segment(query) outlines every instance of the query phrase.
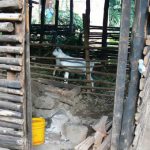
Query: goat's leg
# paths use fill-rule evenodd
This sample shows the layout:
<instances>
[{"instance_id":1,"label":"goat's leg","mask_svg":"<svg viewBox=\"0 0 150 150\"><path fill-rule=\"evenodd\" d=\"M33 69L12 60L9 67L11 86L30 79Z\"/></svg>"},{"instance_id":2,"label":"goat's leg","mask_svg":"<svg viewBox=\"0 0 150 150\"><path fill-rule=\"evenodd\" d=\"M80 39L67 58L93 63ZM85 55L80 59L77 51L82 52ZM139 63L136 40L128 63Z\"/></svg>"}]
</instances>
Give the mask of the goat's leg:
<instances>
[{"instance_id":1,"label":"goat's leg","mask_svg":"<svg viewBox=\"0 0 150 150\"><path fill-rule=\"evenodd\" d=\"M64 79L68 79L69 77L69 72L65 72L64 77ZM68 84L68 80L64 80L64 83Z\"/></svg>"},{"instance_id":2,"label":"goat's leg","mask_svg":"<svg viewBox=\"0 0 150 150\"><path fill-rule=\"evenodd\" d=\"M90 73L90 77L91 81L93 81L92 75ZM92 87L94 87L94 83L95 82L91 82Z\"/></svg>"},{"instance_id":3,"label":"goat's leg","mask_svg":"<svg viewBox=\"0 0 150 150\"><path fill-rule=\"evenodd\" d=\"M53 72L53 76L57 75L56 74L56 70L57 72L58 67L55 66Z\"/></svg>"}]
</instances>

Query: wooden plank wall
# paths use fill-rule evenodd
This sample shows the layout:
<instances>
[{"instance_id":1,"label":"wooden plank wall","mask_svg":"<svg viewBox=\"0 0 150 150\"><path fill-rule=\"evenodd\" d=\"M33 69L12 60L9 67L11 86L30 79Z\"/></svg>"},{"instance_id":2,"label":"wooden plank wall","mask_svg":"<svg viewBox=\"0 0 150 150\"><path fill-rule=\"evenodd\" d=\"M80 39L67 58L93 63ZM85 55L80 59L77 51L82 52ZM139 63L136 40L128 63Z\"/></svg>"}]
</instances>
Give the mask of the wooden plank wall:
<instances>
[{"instance_id":1,"label":"wooden plank wall","mask_svg":"<svg viewBox=\"0 0 150 150\"><path fill-rule=\"evenodd\" d=\"M25 60L26 54L26 50L25 41L26 37L25 32L25 22L26 22L25 18L26 0L1 0L0 3L0 60L0 69L5 72L5 78L1 77L0 82L0 147L10 149L27 150L31 148L27 145L29 139L31 142L31 135L27 137L27 122L26 120L27 116L26 112L27 96L26 98L27 93L26 89L28 89L26 86L26 58ZM27 6L28 8L28 3Z\"/></svg>"}]
</instances>

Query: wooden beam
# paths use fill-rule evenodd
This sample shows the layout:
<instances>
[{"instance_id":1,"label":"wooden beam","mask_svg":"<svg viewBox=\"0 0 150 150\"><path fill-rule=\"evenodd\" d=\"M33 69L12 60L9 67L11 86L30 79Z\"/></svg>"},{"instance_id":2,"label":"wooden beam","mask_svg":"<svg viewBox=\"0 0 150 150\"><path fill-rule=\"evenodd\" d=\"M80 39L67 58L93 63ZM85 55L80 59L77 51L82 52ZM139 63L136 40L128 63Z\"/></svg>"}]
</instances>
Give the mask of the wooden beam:
<instances>
[{"instance_id":1,"label":"wooden beam","mask_svg":"<svg viewBox=\"0 0 150 150\"><path fill-rule=\"evenodd\" d=\"M116 83L115 96L114 106L113 119L112 135L111 142L111 150L118 150L121 128L122 119L123 109L124 98L125 90L126 72L127 61L128 49L129 36L130 22L130 16L131 0L123 0L122 3L122 14L120 31L119 50L118 58L117 73Z\"/></svg>"},{"instance_id":2,"label":"wooden beam","mask_svg":"<svg viewBox=\"0 0 150 150\"><path fill-rule=\"evenodd\" d=\"M103 23L103 27L102 40L102 47L107 47L107 33L108 19L108 15L109 5L109 1L111 0L105 0L104 9Z\"/></svg>"},{"instance_id":3,"label":"wooden beam","mask_svg":"<svg viewBox=\"0 0 150 150\"><path fill-rule=\"evenodd\" d=\"M22 0L1 0L0 3L0 9L4 9L8 8L15 9L21 9L22 7Z\"/></svg>"},{"instance_id":4,"label":"wooden beam","mask_svg":"<svg viewBox=\"0 0 150 150\"><path fill-rule=\"evenodd\" d=\"M1 22L0 25L0 32L10 32L14 31L14 27L12 23L8 22Z\"/></svg>"},{"instance_id":5,"label":"wooden beam","mask_svg":"<svg viewBox=\"0 0 150 150\"><path fill-rule=\"evenodd\" d=\"M72 34L73 30L73 24L74 16L73 12L74 6L73 0L70 0L70 30Z\"/></svg>"},{"instance_id":6,"label":"wooden beam","mask_svg":"<svg viewBox=\"0 0 150 150\"><path fill-rule=\"evenodd\" d=\"M0 35L0 42L14 43L22 43L22 37L21 36L13 35Z\"/></svg>"},{"instance_id":7,"label":"wooden beam","mask_svg":"<svg viewBox=\"0 0 150 150\"><path fill-rule=\"evenodd\" d=\"M0 53L4 53L15 54L22 54L23 52L23 48L22 47L14 46L0 46Z\"/></svg>"},{"instance_id":8,"label":"wooden beam","mask_svg":"<svg viewBox=\"0 0 150 150\"><path fill-rule=\"evenodd\" d=\"M0 13L0 21L22 21L22 15L19 13Z\"/></svg>"},{"instance_id":9,"label":"wooden beam","mask_svg":"<svg viewBox=\"0 0 150 150\"><path fill-rule=\"evenodd\" d=\"M136 1L135 12L135 18L134 22L133 31L131 53L131 57L130 62L131 66L130 79L128 90L128 94L127 99L125 103L124 110L121 135L120 145L120 149L129 149L130 146L133 140L134 134L134 118L136 109L136 105L139 88L139 79L138 64L138 60L141 59L143 50L144 49L145 39L145 34L146 22L148 14L147 10L149 5L147 0L138 0Z\"/></svg>"}]
</instances>

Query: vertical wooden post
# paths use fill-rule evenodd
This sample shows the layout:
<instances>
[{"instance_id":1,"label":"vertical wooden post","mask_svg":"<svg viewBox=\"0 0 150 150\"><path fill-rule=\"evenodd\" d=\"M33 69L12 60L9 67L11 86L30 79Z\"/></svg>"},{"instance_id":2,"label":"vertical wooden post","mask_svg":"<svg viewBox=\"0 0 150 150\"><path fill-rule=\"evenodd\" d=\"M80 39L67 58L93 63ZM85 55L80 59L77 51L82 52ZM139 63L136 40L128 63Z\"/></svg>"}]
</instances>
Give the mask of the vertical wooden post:
<instances>
[{"instance_id":1,"label":"vertical wooden post","mask_svg":"<svg viewBox=\"0 0 150 150\"><path fill-rule=\"evenodd\" d=\"M83 15L84 29L84 43L85 47L89 47L89 33L90 19L90 0L86 0L86 13L87 14ZM85 49L85 53L86 67L86 76L87 80L90 80L90 64L89 49L87 48Z\"/></svg>"},{"instance_id":2,"label":"vertical wooden post","mask_svg":"<svg viewBox=\"0 0 150 150\"><path fill-rule=\"evenodd\" d=\"M127 62L128 48L129 37L130 21L130 14L131 4L131 0L123 0L122 3L122 11L121 24L120 31L119 50L118 58L117 73L116 83L115 96L114 106L113 119L112 135L111 142L111 150L119 150L119 143L121 128L122 118L123 112L123 108L125 89L126 71Z\"/></svg>"},{"instance_id":3,"label":"vertical wooden post","mask_svg":"<svg viewBox=\"0 0 150 150\"><path fill-rule=\"evenodd\" d=\"M26 39L26 43L25 48L26 48L25 55L25 83L26 87L25 87L27 90L26 95L27 103L26 101L27 105L26 103L27 108L25 109L27 109L26 114L27 112L27 119L26 117L27 121L27 144L28 150L31 150L32 148L32 108L31 91L31 81L30 64L30 27L31 19L30 21L31 17L30 19L30 13L29 8L30 10L30 3L29 6L27 2L26 9L26 36L25 34Z\"/></svg>"},{"instance_id":4,"label":"vertical wooden post","mask_svg":"<svg viewBox=\"0 0 150 150\"><path fill-rule=\"evenodd\" d=\"M31 28L32 15L32 8L33 4L32 6L32 0L29 0L29 24Z\"/></svg>"},{"instance_id":5,"label":"vertical wooden post","mask_svg":"<svg viewBox=\"0 0 150 150\"><path fill-rule=\"evenodd\" d=\"M124 110L122 127L120 145L120 149L123 149L128 150L132 142L134 134L134 126L135 128L134 122L134 118L136 109L136 105L138 93L139 76L138 67L138 60L141 59L142 55L142 52L144 48L145 38L145 32L146 22L148 15L148 9L149 3L148 5L148 0L136 0L135 13L135 17L133 29L132 34L131 58L130 61L131 66L130 79L128 91L128 96L126 101L125 104Z\"/></svg>"},{"instance_id":6,"label":"vertical wooden post","mask_svg":"<svg viewBox=\"0 0 150 150\"><path fill-rule=\"evenodd\" d=\"M45 8L46 0L42 0L41 3L42 7L41 8L41 31L40 35L41 33L40 38L40 43L42 43L44 34L44 30L45 18Z\"/></svg>"},{"instance_id":7,"label":"vertical wooden post","mask_svg":"<svg viewBox=\"0 0 150 150\"><path fill-rule=\"evenodd\" d=\"M73 15L74 17L73 12L73 0L70 0L70 30L72 34L73 30Z\"/></svg>"},{"instance_id":8,"label":"vertical wooden post","mask_svg":"<svg viewBox=\"0 0 150 150\"><path fill-rule=\"evenodd\" d=\"M102 47L107 47L107 33L108 19L108 15L109 5L109 1L111 0L105 0L104 9L103 22L103 27L102 40Z\"/></svg>"}]
</instances>

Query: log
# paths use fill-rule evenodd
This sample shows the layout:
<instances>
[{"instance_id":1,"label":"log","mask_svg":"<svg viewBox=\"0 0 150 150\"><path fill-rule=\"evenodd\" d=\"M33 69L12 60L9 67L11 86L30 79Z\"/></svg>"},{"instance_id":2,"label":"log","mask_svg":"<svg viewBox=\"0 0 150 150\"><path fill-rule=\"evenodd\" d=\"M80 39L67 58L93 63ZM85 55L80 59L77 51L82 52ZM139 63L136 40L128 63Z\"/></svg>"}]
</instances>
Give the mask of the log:
<instances>
[{"instance_id":1,"label":"log","mask_svg":"<svg viewBox=\"0 0 150 150\"><path fill-rule=\"evenodd\" d=\"M17 65L22 66L22 59L18 58L12 58L4 57L0 57L0 64L5 64L12 65L16 65L19 66Z\"/></svg>"},{"instance_id":2,"label":"log","mask_svg":"<svg viewBox=\"0 0 150 150\"><path fill-rule=\"evenodd\" d=\"M149 62L150 56L150 51L145 55L144 60L144 65L147 66Z\"/></svg>"},{"instance_id":3,"label":"log","mask_svg":"<svg viewBox=\"0 0 150 150\"><path fill-rule=\"evenodd\" d=\"M8 135L16 137L23 137L23 135L24 135L22 131L16 131L13 129L4 127L0 127L0 135Z\"/></svg>"},{"instance_id":4,"label":"log","mask_svg":"<svg viewBox=\"0 0 150 150\"><path fill-rule=\"evenodd\" d=\"M15 103L7 101L4 101L0 100L0 108L13 110L16 111L22 112L22 105L20 104ZM0 97L0 99L1 99L1 98Z\"/></svg>"},{"instance_id":5,"label":"log","mask_svg":"<svg viewBox=\"0 0 150 150\"><path fill-rule=\"evenodd\" d=\"M93 136L89 136L88 138L75 147L75 150L87 150L91 147L94 142L94 137Z\"/></svg>"},{"instance_id":6,"label":"log","mask_svg":"<svg viewBox=\"0 0 150 150\"><path fill-rule=\"evenodd\" d=\"M21 81L17 81L2 79L0 79L0 87L10 88L17 89L21 89L22 87L21 83L19 82Z\"/></svg>"},{"instance_id":7,"label":"log","mask_svg":"<svg viewBox=\"0 0 150 150\"><path fill-rule=\"evenodd\" d=\"M23 148L22 146L24 142L23 138L11 136L5 135L0 135L0 143L1 147L15 149L19 149L19 150Z\"/></svg>"},{"instance_id":8,"label":"log","mask_svg":"<svg viewBox=\"0 0 150 150\"><path fill-rule=\"evenodd\" d=\"M23 48L22 47L14 46L0 46L0 53L4 53L15 54L22 54L23 52Z\"/></svg>"},{"instance_id":9,"label":"log","mask_svg":"<svg viewBox=\"0 0 150 150\"><path fill-rule=\"evenodd\" d=\"M0 109L0 116L10 117L14 117L21 118L22 117L22 113L10 110L6 110Z\"/></svg>"},{"instance_id":10,"label":"log","mask_svg":"<svg viewBox=\"0 0 150 150\"><path fill-rule=\"evenodd\" d=\"M23 95L23 91L14 89L6 88L0 87L0 92L2 92L10 94L21 95L22 96Z\"/></svg>"},{"instance_id":11,"label":"log","mask_svg":"<svg viewBox=\"0 0 150 150\"><path fill-rule=\"evenodd\" d=\"M135 4L135 13L133 30L132 34L132 38L130 64L131 69L130 70L130 79L129 83L128 92L127 98L124 104L124 110L123 117L121 134L120 139L120 145L119 149L129 149L134 137L134 128L135 120L134 120L137 104L137 100L139 89L139 80L140 78L138 68L138 60L142 58L142 55L145 44L145 33L146 23L148 16L147 9L146 9L148 6L148 1L146 0L138 0Z\"/></svg>"},{"instance_id":12,"label":"log","mask_svg":"<svg viewBox=\"0 0 150 150\"><path fill-rule=\"evenodd\" d=\"M6 93L4 93L0 92L0 100L7 100L12 102L21 103L23 102L23 98L24 97L20 96L9 94L8 95L7 90L2 90L5 91L6 91ZM17 108L20 109L18 107L20 106L16 107L17 110ZM16 106L12 106L12 108L14 107ZM16 93L16 92L15 91L15 93ZM5 101L5 103L6 103L6 102ZM4 103L4 105L5 105L5 104ZM11 107L11 106L10 105L10 107Z\"/></svg>"},{"instance_id":13,"label":"log","mask_svg":"<svg viewBox=\"0 0 150 150\"><path fill-rule=\"evenodd\" d=\"M0 69L8 70L9 71L14 71L19 72L23 69L19 66L9 65L4 64L0 64Z\"/></svg>"},{"instance_id":14,"label":"log","mask_svg":"<svg viewBox=\"0 0 150 150\"><path fill-rule=\"evenodd\" d=\"M111 134L109 134L104 140L102 144L96 149L98 150L109 150L111 145Z\"/></svg>"},{"instance_id":15,"label":"log","mask_svg":"<svg viewBox=\"0 0 150 150\"><path fill-rule=\"evenodd\" d=\"M120 30L119 49L118 57L117 74L116 83L115 96L114 105L113 120L111 144L111 150L115 150L119 149L119 147L121 128L123 111L124 99L125 92L126 78L126 68L127 64L128 48L129 42L130 24L130 18L131 0L122 0L122 14Z\"/></svg>"},{"instance_id":16,"label":"log","mask_svg":"<svg viewBox=\"0 0 150 150\"><path fill-rule=\"evenodd\" d=\"M20 124L18 125L23 125L24 121L25 120L21 119L10 117L6 117L0 116L0 121L4 121L9 123Z\"/></svg>"},{"instance_id":17,"label":"log","mask_svg":"<svg viewBox=\"0 0 150 150\"><path fill-rule=\"evenodd\" d=\"M2 23L1 21L0 26L0 32L10 32L14 31L14 27L12 23L8 22L7 22ZM1 5L1 1L0 3Z\"/></svg>"},{"instance_id":18,"label":"log","mask_svg":"<svg viewBox=\"0 0 150 150\"><path fill-rule=\"evenodd\" d=\"M4 42L17 43L22 43L22 37L21 36L13 35L0 35L0 42Z\"/></svg>"},{"instance_id":19,"label":"log","mask_svg":"<svg viewBox=\"0 0 150 150\"><path fill-rule=\"evenodd\" d=\"M0 121L0 127L5 127L14 129L18 130L22 130L23 128L23 126L19 124L11 123L3 121Z\"/></svg>"},{"instance_id":20,"label":"log","mask_svg":"<svg viewBox=\"0 0 150 150\"><path fill-rule=\"evenodd\" d=\"M22 21L22 15L19 13L0 13L0 21Z\"/></svg>"},{"instance_id":21,"label":"log","mask_svg":"<svg viewBox=\"0 0 150 150\"><path fill-rule=\"evenodd\" d=\"M94 150L98 150L96 149L100 146L103 139L107 134L106 129L106 124L108 117L107 116L103 116L97 124L91 127L96 131L94 138L95 138L93 149Z\"/></svg>"},{"instance_id":22,"label":"log","mask_svg":"<svg viewBox=\"0 0 150 150\"><path fill-rule=\"evenodd\" d=\"M1 0L0 3L0 9L4 9L8 8L11 9L9 8L14 9L21 9L22 7L22 0Z\"/></svg>"},{"instance_id":23,"label":"log","mask_svg":"<svg viewBox=\"0 0 150 150\"><path fill-rule=\"evenodd\" d=\"M143 51L143 55L146 55L150 50L150 46L145 46Z\"/></svg>"}]
</instances>

